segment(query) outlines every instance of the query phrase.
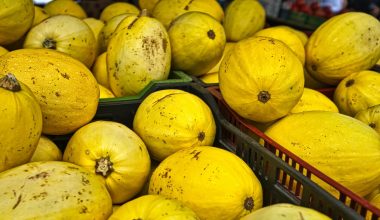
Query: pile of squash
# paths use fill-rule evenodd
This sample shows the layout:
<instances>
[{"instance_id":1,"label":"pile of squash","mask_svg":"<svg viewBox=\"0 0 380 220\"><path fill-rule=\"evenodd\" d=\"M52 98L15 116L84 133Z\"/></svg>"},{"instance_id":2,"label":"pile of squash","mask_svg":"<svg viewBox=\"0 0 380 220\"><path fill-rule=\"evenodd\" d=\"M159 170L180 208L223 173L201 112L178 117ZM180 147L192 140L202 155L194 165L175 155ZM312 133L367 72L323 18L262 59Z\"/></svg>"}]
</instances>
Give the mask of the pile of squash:
<instances>
[{"instance_id":1,"label":"pile of squash","mask_svg":"<svg viewBox=\"0 0 380 220\"><path fill-rule=\"evenodd\" d=\"M0 219L7 219L208 219L330 219L317 211L288 204L278 204L263 208L263 192L261 184L253 171L242 159L227 151L213 146L216 132L215 120L209 106L200 98L183 90L169 89L151 93L143 100L134 116L132 127L110 121L93 121L100 98L124 97L138 94L151 80L166 80L171 70L180 70L208 82L218 82L223 96L229 106L244 118L266 128L266 134L359 195L368 198L375 206L379 206L380 172L380 79L378 74L369 70L380 58L380 23L369 15L352 12L331 18L309 37L302 32L287 26L265 27L265 10L257 0L235 0L224 10L216 0L180 0L140 1L138 6L124 2L113 3L104 8L99 18L90 18L79 4L71 0L54 0L42 7L34 5L32 0L5 0L0 3L0 101L0 122ZM63 150L49 139L49 135L70 135L70 140ZM333 101L313 89L337 85ZM336 193L323 183L314 180L332 194Z\"/></svg>"}]
</instances>

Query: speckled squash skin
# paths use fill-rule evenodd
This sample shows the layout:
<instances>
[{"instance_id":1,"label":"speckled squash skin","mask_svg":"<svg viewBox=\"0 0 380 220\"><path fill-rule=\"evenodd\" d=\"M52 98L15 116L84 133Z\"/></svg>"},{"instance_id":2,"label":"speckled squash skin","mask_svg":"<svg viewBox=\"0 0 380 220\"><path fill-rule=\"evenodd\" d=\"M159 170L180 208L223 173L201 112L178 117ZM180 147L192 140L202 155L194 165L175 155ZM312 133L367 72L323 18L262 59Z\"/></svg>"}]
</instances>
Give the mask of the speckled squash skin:
<instances>
[{"instance_id":1,"label":"speckled squash skin","mask_svg":"<svg viewBox=\"0 0 380 220\"><path fill-rule=\"evenodd\" d=\"M140 11L136 6L130 3L124 2L113 2L115 3L110 4L105 8L103 10L100 15L100 20L107 22L114 17L122 14L129 13L137 15Z\"/></svg>"},{"instance_id":2,"label":"speckled squash skin","mask_svg":"<svg viewBox=\"0 0 380 220\"><path fill-rule=\"evenodd\" d=\"M82 19L87 17L87 15L85 11L76 1L70 0L55 0L46 4L43 9L51 16L58 15L69 15Z\"/></svg>"},{"instance_id":3,"label":"speckled squash skin","mask_svg":"<svg viewBox=\"0 0 380 220\"><path fill-rule=\"evenodd\" d=\"M169 37L163 25L158 20L146 16L146 11L143 11L140 15L128 16L119 24L114 34L109 43L107 51L107 61L108 75L111 91L118 97L134 95L138 94L151 80L162 80L167 79L169 74L171 61L171 49Z\"/></svg>"},{"instance_id":4,"label":"speckled squash skin","mask_svg":"<svg viewBox=\"0 0 380 220\"><path fill-rule=\"evenodd\" d=\"M157 194L162 195L168 198L179 200L191 209L198 215L200 219L215 220L225 220L238 219L262 207L262 189L259 181L251 169L246 163L237 156L228 151L219 148L207 146L201 146L183 149L173 154L160 163L154 172L151 178L149 188L149 194Z\"/></svg>"},{"instance_id":5,"label":"speckled squash skin","mask_svg":"<svg viewBox=\"0 0 380 220\"><path fill-rule=\"evenodd\" d=\"M43 133L55 135L67 134L74 131L90 121L96 113L99 99L99 89L96 80L90 71L82 63L71 57L63 53L48 49L20 49L8 53L0 57L0 72L12 72L17 78L28 86L36 97L41 107L43 118Z\"/></svg>"},{"instance_id":6,"label":"speckled squash skin","mask_svg":"<svg viewBox=\"0 0 380 220\"><path fill-rule=\"evenodd\" d=\"M124 204L115 212L110 216L109 220L139 219L150 220L199 220L196 214L190 209L177 200L165 198L164 196L154 195L146 195L137 198Z\"/></svg>"},{"instance_id":7,"label":"speckled squash skin","mask_svg":"<svg viewBox=\"0 0 380 220\"><path fill-rule=\"evenodd\" d=\"M71 163L56 161L45 161L41 162L31 162L0 173L0 195L2 199L0 201L1 219L45 219L49 220L62 219L106 220L112 214L112 201L103 182L100 178L81 167Z\"/></svg>"},{"instance_id":8,"label":"speckled squash skin","mask_svg":"<svg viewBox=\"0 0 380 220\"><path fill-rule=\"evenodd\" d=\"M175 0L177 1L169 0L160 0L155 6L152 13L152 16L157 19L164 24L165 28L169 29L172 22L179 16L183 14L191 11L195 11L202 12L208 14L216 19L217 21L221 22L224 17L224 12L222 7L217 1L213 0Z\"/></svg>"},{"instance_id":9,"label":"speckled squash skin","mask_svg":"<svg viewBox=\"0 0 380 220\"><path fill-rule=\"evenodd\" d=\"M1 124L0 129L0 172L8 169L28 162L32 156L37 146L42 130L42 116L41 109L37 100L30 89L27 86L10 74L4 75L0 74L0 99L2 103L0 106L0 120ZM1 70L0 73L4 73Z\"/></svg>"},{"instance_id":10,"label":"speckled squash skin","mask_svg":"<svg viewBox=\"0 0 380 220\"><path fill-rule=\"evenodd\" d=\"M323 94L315 90L307 88L304 88L303 93L298 103L291 109L290 113L297 113L307 111L324 111L339 112L337 107L332 100L331 100Z\"/></svg>"},{"instance_id":11,"label":"speckled squash skin","mask_svg":"<svg viewBox=\"0 0 380 220\"><path fill-rule=\"evenodd\" d=\"M21 38L29 29L32 25L34 16L34 7L33 0L20 0L16 1L12 0L2 0L0 4L0 45L6 45L15 42Z\"/></svg>"},{"instance_id":12,"label":"speckled squash skin","mask_svg":"<svg viewBox=\"0 0 380 220\"><path fill-rule=\"evenodd\" d=\"M380 22L374 17L368 14L360 12L347 12L342 14L332 17L316 29L310 37L306 46L306 67L311 76L320 81L332 85L336 85L345 77L352 73L368 69L372 67L380 58Z\"/></svg>"},{"instance_id":13,"label":"speckled squash skin","mask_svg":"<svg viewBox=\"0 0 380 220\"><path fill-rule=\"evenodd\" d=\"M143 100L136 112L133 123L133 129L143 140L147 146L151 156L156 160L161 161L170 155L181 149L196 146L203 146L212 145L214 141L216 129L215 122L211 110L203 100L196 96L182 90L166 89L152 93Z\"/></svg>"},{"instance_id":14,"label":"speckled squash skin","mask_svg":"<svg viewBox=\"0 0 380 220\"><path fill-rule=\"evenodd\" d=\"M293 107L297 104L303 92L304 84L303 67L300 61L290 48L280 41L272 38L258 36L245 39L238 42L233 48L224 58L220 66L219 73L219 84L222 96L230 107L243 117L258 122L270 122L280 118L288 114Z\"/></svg>"},{"instance_id":15,"label":"speckled squash skin","mask_svg":"<svg viewBox=\"0 0 380 220\"><path fill-rule=\"evenodd\" d=\"M55 50L65 53L82 62L89 68L94 62L97 50L97 44L93 33L89 26L85 22L78 18L68 15L56 15L48 18L39 24L33 27L28 33L23 45L24 48L43 48Z\"/></svg>"},{"instance_id":16,"label":"speckled squash skin","mask_svg":"<svg viewBox=\"0 0 380 220\"><path fill-rule=\"evenodd\" d=\"M34 6L35 13L33 22L32 26L34 26L40 23L44 20L48 18L49 17L51 16L42 8L38 6Z\"/></svg>"},{"instance_id":17,"label":"speckled squash skin","mask_svg":"<svg viewBox=\"0 0 380 220\"><path fill-rule=\"evenodd\" d=\"M359 111L355 116L355 118L367 124L380 134L380 104L378 105L377 105L370 107L367 109Z\"/></svg>"}]
</instances>

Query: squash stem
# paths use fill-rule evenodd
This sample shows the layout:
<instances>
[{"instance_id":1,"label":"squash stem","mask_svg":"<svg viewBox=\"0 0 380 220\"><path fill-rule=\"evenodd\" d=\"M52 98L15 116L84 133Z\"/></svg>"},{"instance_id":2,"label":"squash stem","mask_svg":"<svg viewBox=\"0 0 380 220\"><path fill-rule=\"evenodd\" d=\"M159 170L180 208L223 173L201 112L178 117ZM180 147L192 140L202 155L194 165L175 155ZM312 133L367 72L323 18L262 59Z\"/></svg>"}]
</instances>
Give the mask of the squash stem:
<instances>
[{"instance_id":1,"label":"squash stem","mask_svg":"<svg viewBox=\"0 0 380 220\"><path fill-rule=\"evenodd\" d=\"M109 156L105 157L102 157L96 160L95 171L97 174L101 174L103 177L107 177L111 172L112 174L113 168L113 163L111 161Z\"/></svg>"},{"instance_id":2,"label":"squash stem","mask_svg":"<svg viewBox=\"0 0 380 220\"><path fill-rule=\"evenodd\" d=\"M48 38L44 40L42 44L44 48L51 49L56 49L56 44L57 42L50 38Z\"/></svg>"},{"instance_id":3,"label":"squash stem","mask_svg":"<svg viewBox=\"0 0 380 220\"><path fill-rule=\"evenodd\" d=\"M244 208L249 211L252 211L254 207L254 201L252 197L249 197L245 199L244 204Z\"/></svg>"},{"instance_id":4,"label":"squash stem","mask_svg":"<svg viewBox=\"0 0 380 220\"><path fill-rule=\"evenodd\" d=\"M15 76L11 73L9 73L0 79L0 87L6 89L10 91L16 92L21 90L21 87Z\"/></svg>"}]
</instances>

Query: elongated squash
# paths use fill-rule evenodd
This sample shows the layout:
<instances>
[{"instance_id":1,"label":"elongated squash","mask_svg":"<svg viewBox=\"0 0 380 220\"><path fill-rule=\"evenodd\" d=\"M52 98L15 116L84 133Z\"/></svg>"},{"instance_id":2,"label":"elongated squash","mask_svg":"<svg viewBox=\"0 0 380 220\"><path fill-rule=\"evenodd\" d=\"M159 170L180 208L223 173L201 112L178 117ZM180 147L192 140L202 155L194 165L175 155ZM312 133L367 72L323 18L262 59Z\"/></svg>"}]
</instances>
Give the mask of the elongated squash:
<instances>
[{"instance_id":1,"label":"elongated squash","mask_svg":"<svg viewBox=\"0 0 380 220\"><path fill-rule=\"evenodd\" d=\"M374 129L380 134L380 104L378 105L377 105L370 107L367 109L359 111L355 116L355 118L367 124Z\"/></svg>"}]
</instances>

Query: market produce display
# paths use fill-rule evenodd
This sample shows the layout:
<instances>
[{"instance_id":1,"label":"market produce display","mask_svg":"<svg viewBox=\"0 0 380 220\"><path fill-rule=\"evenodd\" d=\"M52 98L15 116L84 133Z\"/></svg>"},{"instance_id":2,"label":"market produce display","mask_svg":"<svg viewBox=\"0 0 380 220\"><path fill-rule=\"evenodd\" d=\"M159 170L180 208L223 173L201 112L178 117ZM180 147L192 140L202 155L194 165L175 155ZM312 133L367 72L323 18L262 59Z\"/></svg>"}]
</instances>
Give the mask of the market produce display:
<instances>
[{"instance_id":1,"label":"market produce display","mask_svg":"<svg viewBox=\"0 0 380 220\"><path fill-rule=\"evenodd\" d=\"M377 66L380 59L380 21L370 15L360 12L344 12L326 17L326 21L312 32L286 24L274 24L268 21L268 7L257 0L235 0L228 4L212 0L161 0L97 3L97 17L78 0L53 0L45 4L37 4L30 0L0 1L0 181L0 219L162 219L241 220L258 219L276 220L287 219L312 220L336 219L336 209L355 219L376 219L380 214L380 80ZM355 203L331 182L320 180L310 166L345 187L360 198L360 203ZM208 89L211 84L216 85L224 104L216 103ZM261 132L261 136L254 136L245 128L246 124ZM191 80L173 83L181 74ZM234 112L233 117L226 117L226 112ZM244 126L237 126L236 121L244 121ZM269 148L273 144L284 149Z\"/></svg>"}]
</instances>

